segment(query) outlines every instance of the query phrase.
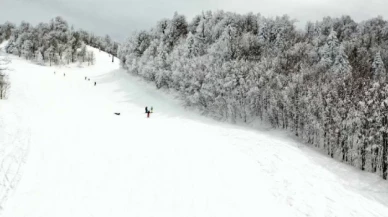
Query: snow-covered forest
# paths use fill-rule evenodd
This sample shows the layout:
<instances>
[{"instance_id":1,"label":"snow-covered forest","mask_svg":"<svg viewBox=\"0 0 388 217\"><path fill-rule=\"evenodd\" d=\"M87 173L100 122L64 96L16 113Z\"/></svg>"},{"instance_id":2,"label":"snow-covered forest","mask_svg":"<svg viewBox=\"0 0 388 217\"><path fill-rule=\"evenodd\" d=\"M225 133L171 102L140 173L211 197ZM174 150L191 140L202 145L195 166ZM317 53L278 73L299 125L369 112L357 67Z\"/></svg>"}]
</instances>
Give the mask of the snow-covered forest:
<instances>
[{"instance_id":1,"label":"snow-covered forest","mask_svg":"<svg viewBox=\"0 0 388 217\"><path fill-rule=\"evenodd\" d=\"M35 61L40 64L69 64L77 61L82 62L87 62L92 65L95 59L93 52L86 50L86 44L100 49L116 57L117 53L118 43L114 42L108 34L104 37L96 36L82 29L77 31L72 27L61 17L57 17L46 23L40 23L35 26L32 25L27 22L23 22L18 26L8 22L0 26L0 43L4 40L9 40L9 41L6 47L6 52L25 57L26 59Z\"/></svg>"},{"instance_id":2,"label":"snow-covered forest","mask_svg":"<svg viewBox=\"0 0 388 217\"><path fill-rule=\"evenodd\" d=\"M308 143L324 151L331 157L368 171L376 173L387 179L387 172L388 131L387 127L388 89L386 69L388 65L388 22L379 17L358 23L348 16L337 18L327 17L316 23L309 22L303 31L296 28L294 20L287 16L268 18L250 13L243 15L220 11L216 12L206 12L196 16L190 23L184 16L176 13L173 18L160 20L154 28L148 31L140 31L129 37L126 42L119 47L118 53L122 66L129 71L155 83L158 88L168 88L178 91L187 105L195 107L212 117L233 122L240 121L249 122L259 119L270 123L273 127L287 129Z\"/></svg>"}]
</instances>

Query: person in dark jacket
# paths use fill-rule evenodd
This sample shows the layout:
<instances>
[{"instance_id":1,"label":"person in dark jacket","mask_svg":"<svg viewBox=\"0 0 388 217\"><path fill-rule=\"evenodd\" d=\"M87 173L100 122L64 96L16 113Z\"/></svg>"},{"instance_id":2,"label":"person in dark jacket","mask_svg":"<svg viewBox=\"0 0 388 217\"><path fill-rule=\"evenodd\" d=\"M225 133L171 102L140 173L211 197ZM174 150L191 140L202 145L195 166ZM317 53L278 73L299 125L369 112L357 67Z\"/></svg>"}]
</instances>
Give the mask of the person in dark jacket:
<instances>
[{"instance_id":1,"label":"person in dark jacket","mask_svg":"<svg viewBox=\"0 0 388 217\"><path fill-rule=\"evenodd\" d=\"M151 117L150 116L150 111L147 111L147 118Z\"/></svg>"},{"instance_id":2,"label":"person in dark jacket","mask_svg":"<svg viewBox=\"0 0 388 217\"><path fill-rule=\"evenodd\" d=\"M145 109L145 113L148 113L148 107L146 105Z\"/></svg>"},{"instance_id":3,"label":"person in dark jacket","mask_svg":"<svg viewBox=\"0 0 388 217\"><path fill-rule=\"evenodd\" d=\"M94 86L96 86L96 82L94 82Z\"/></svg>"}]
</instances>

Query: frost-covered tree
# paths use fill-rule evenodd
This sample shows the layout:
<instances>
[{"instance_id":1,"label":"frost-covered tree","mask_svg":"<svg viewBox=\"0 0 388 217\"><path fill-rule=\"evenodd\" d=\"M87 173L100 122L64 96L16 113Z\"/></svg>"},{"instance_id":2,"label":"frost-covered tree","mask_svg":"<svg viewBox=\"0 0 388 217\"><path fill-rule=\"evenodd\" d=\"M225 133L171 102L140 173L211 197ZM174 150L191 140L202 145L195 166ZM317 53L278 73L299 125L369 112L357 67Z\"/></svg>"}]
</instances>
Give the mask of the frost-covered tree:
<instances>
[{"instance_id":1,"label":"frost-covered tree","mask_svg":"<svg viewBox=\"0 0 388 217\"><path fill-rule=\"evenodd\" d=\"M379 82L384 83L386 80L386 71L383 60L382 60L380 52L377 52L374 58L374 60L372 64L372 76L374 80Z\"/></svg>"},{"instance_id":2,"label":"frost-covered tree","mask_svg":"<svg viewBox=\"0 0 388 217\"><path fill-rule=\"evenodd\" d=\"M3 99L5 99L7 97L7 93L10 86L9 79L8 81L8 77L5 73L6 67L9 62L10 64L10 60L6 58L2 57L0 57L0 100Z\"/></svg>"},{"instance_id":3,"label":"frost-covered tree","mask_svg":"<svg viewBox=\"0 0 388 217\"><path fill-rule=\"evenodd\" d=\"M82 63L85 62L87 53L86 45L84 43L81 47L81 48L78 53L78 57L79 59Z\"/></svg>"},{"instance_id":4,"label":"frost-covered tree","mask_svg":"<svg viewBox=\"0 0 388 217\"><path fill-rule=\"evenodd\" d=\"M44 52L41 51L43 50L38 50L38 52L37 50L35 54L36 58L36 62L40 65L44 65Z\"/></svg>"},{"instance_id":5,"label":"frost-covered tree","mask_svg":"<svg viewBox=\"0 0 388 217\"><path fill-rule=\"evenodd\" d=\"M86 58L88 62L88 65L94 65L95 61L95 56L93 51L89 51L88 53L87 51Z\"/></svg>"},{"instance_id":6,"label":"frost-covered tree","mask_svg":"<svg viewBox=\"0 0 388 217\"><path fill-rule=\"evenodd\" d=\"M22 48L22 55L27 59L31 59L34 55L32 47L33 47L33 43L29 40L25 40L23 44L21 50Z\"/></svg>"},{"instance_id":7,"label":"frost-covered tree","mask_svg":"<svg viewBox=\"0 0 388 217\"><path fill-rule=\"evenodd\" d=\"M216 43L215 42L209 51L209 52L213 54L215 59L223 60L227 61L232 60L237 58L238 52L238 35L237 30L235 27L229 26L227 27L226 27L219 39L218 39Z\"/></svg>"}]
</instances>

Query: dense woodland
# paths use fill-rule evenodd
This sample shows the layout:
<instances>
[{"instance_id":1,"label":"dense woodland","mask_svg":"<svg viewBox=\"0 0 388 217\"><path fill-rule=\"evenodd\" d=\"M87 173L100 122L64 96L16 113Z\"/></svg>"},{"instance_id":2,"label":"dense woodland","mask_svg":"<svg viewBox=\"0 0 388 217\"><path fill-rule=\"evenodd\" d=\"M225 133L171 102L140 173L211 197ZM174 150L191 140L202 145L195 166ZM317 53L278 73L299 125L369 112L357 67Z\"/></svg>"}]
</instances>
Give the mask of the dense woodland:
<instances>
[{"instance_id":1,"label":"dense woodland","mask_svg":"<svg viewBox=\"0 0 388 217\"><path fill-rule=\"evenodd\" d=\"M34 26L26 22L23 22L18 26L8 22L0 26L0 41L9 40L7 45L5 48L7 53L11 53L27 59L35 61L40 64L66 64L73 63L77 61L82 62L88 62L89 64L93 64L94 58L93 52L87 52L86 44L100 49L107 52L113 56L117 55L118 44L111 39L109 35L102 37L96 36L84 30L75 31L73 27L69 27L69 25L62 17L57 17L46 23L39 23L38 25Z\"/></svg>"},{"instance_id":2,"label":"dense woodland","mask_svg":"<svg viewBox=\"0 0 388 217\"><path fill-rule=\"evenodd\" d=\"M387 75L386 70L388 62L388 22L379 17L358 23L348 16L337 18L326 17L321 21L307 24L305 30L297 30L294 21L287 16L268 18L251 13L243 15L220 11L201 13L189 23L183 15L175 14L172 19L161 19L153 29L134 33L119 48L118 53L122 66L130 72L155 83L158 88L166 88L178 91L187 105L198 108L205 114L221 120L250 122L259 119L270 123L273 127L287 129L308 143L322 150L331 157L368 171L375 172L387 180L388 123L387 119L388 97Z\"/></svg>"}]
</instances>

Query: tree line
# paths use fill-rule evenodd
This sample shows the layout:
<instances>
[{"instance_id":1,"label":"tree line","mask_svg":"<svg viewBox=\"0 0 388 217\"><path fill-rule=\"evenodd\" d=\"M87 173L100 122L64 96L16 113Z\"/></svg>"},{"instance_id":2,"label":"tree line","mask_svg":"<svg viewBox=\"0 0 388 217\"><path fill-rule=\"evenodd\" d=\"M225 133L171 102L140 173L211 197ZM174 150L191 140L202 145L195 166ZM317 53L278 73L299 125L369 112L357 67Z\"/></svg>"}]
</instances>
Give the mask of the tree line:
<instances>
[{"instance_id":1,"label":"tree line","mask_svg":"<svg viewBox=\"0 0 388 217\"><path fill-rule=\"evenodd\" d=\"M388 87L386 70L388 62L388 22L381 17L375 18L361 22L355 22L349 15L338 18L325 17L320 21L307 23L304 30L297 29L294 20L286 15L273 18L267 18L254 13L240 14L221 11L214 12L208 11L195 16L191 22L187 22L185 16L175 13L172 19L162 19L151 30L135 32L119 47L117 54L123 67L130 72L155 83L156 87L172 89L179 92L186 105L198 108L206 115L222 120L234 122L241 121L249 123L257 119L270 123L273 127L287 129L307 143L322 150L331 157L367 171L376 173L387 180L388 170L388 118Z\"/></svg>"},{"instance_id":2,"label":"tree line","mask_svg":"<svg viewBox=\"0 0 388 217\"><path fill-rule=\"evenodd\" d=\"M115 56L117 55L118 44L111 39L109 35L103 37L97 36L82 29L77 31L71 26L61 17L57 17L46 23L40 23L35 26L23 21L18 27L14 23L7 22L0 26L0 42L8 40L5 50L6 52L35 61L40 64L66 64L73 63L77 61L92 64L95 60L93 52L87 51L86 46L87 45L98 48L109 53L110 55Z\"/></svg>"}]
</instances>

